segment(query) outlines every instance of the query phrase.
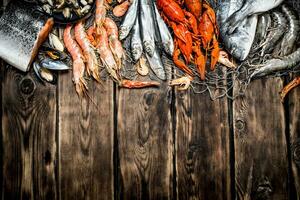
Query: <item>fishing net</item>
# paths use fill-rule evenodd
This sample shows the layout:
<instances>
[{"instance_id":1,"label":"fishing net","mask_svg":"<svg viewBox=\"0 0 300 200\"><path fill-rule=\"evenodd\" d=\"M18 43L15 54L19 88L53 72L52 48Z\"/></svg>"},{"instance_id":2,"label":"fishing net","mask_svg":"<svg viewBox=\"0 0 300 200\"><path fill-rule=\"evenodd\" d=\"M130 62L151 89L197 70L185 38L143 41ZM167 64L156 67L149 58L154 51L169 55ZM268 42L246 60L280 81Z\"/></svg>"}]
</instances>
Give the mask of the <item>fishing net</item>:
<instances>
[{"instance_id":1,"label":"fishing net","mask_svg":"<svg viewBox=\"0 0 300 200\"><path fill-rule=\"evenodd\" d=\"M237 67L234 69L226 67L218 63L215 71L206 71L206 77L204 81L200 80L200 76L196 76L193 80L189 89L195 93L200 94L209 95L212 100L223 98L228 98L233 100L240 95L244 95L250 83L251 85L250 77L253 71L259 67L259 64L261 64L272 58L269 54L262 57L259 56L258 53L252 51L248 57L245 61L236 63ZM121 71L121 75L126 78L135 80L140 78L137 72L137 65L132 61L130 53L128 53L125 66ZM168 75L168 79L175 79L184 76L184 73L177 69L172 61L173 60L162 52L162 59ZM294 68L287 70L268 75L268 78L285 76L297 74L300 71L299 66L294 67ZM290 0L286 2L294 11L300 10L300 1L294 1ZM130 52L130 39L126 39L123 44L126 50L126 52ZM155 80L157 78L153 72L151 71L148 78ZM198 72L194 65L188 66L193 70L194 74L198 75ZM120 23L119 19L113 19ZM255 49L256 47L255 43L252 48ZM208 62L206 66L210 66ZM155 44L159 46L161 44ZM219 43L222 45L222 42Z\"/></svg>"},{"instance_id":2,"label":"fishing net","mask_svg":"<svg viewBox=\"0 0 300 200\"><path fill-rule=\"evenodd\" d=\"M226 97L232 100L239 96L244 94L251 83L250 78L251 75L255 69L259 68L259 65L264 63L273 57L270 55L266 55L261 57L256 53L252 51L246 60L242 62L237 63L237 67L234 69L230 69L225 67L220 64L217 65L217 69L213 72L209 71L206 74L206 79L203 81L201 81L198 76L192 83L191 88L195 93L208 94L213 101L220 98ZM285 76L292 77L295 75L300 73L300 64L290 69L270 74L266 78L283 77ZM285 3L288 4L290 8L293 8L294 12L300 11L300 1L294 0L290 0ZM180 73L174 73L174 78L179 77L183 75ZM256 47L255 43L252 48L255 49ZM192 69L196 72L194 73L197 74L196 70ZM194 66L189 66L192 68ZM232 91L234 87L234 92Z\"/></svg>"}]
</instances>

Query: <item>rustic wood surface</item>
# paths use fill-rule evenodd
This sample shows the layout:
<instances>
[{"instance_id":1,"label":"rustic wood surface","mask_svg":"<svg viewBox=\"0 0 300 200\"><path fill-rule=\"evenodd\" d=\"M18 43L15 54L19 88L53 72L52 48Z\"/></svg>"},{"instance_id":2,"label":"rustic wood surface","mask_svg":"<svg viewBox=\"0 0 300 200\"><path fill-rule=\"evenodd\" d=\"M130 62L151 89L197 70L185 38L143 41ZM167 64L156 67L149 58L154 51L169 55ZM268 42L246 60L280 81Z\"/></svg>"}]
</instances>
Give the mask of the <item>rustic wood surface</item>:
<instances>
[{"instance_id":1,"label":"rustic wood surface","mask_svg":"<svg viewBox=\"0 0 300 200\"><path fill-rule=\"evenodd\" d=\"M284 107L279 98L279 92L283 85L283 81L279 78L272 79L256 80L251 83L244 96L239 97L234 101L233 110L234 137L236 188L238 199L288 199L288 162L287 147L285 131L286 126L285 121Z\"/></svg>"},{"instance_id":2,"label":"rustic wood surface","mask_svg":"<svg viewBox=\"0 0 300 200\"><path fill-rule=\"evenodd\" d=\"M173 173L172 156L173 153L170 109L168 102L168 94L166 90L166 86L160 89L132 90L119 89L118 104L118 123L117 127L119 147L119 151L121 174L121 178L122 196L126 199L171 199L172 195L172 177Z\"/></svg>"},{"instance_id":3,"label":"rustic wood surface","mask_svg":"<svg viewBox=\"0 0 300 200\"><path fill-rule=\"evenodd\" d=\"M176 92L176 124L175 133L177 181L177 199L230 199L230 168L229 139L230 135L228 117L228 110L227 99L225 98L212 102L209 95L196 94L191 90L188 92Z\"/></svg>"},{"instance_id":4,"label":"rustic wood surface","mask_svg":"<svg viewBox=\"0 0 300 200\"><path fill-rule=\"evenodd\" d=\"M2 200L39 199L92 199L200 199L217 200L221 199L266 200L300 199L300 180L299 176L300 160L299 146L300 142L300 87L294 90L285 104L281 104L278 93L283 85L281 78L258 80L251 83L245 95L233 101L227 98L211 101L207 94L195 94L191 92L180 92L170 88L165 81L160 88L152 88L140 90L119 89L109 80L104 81L102 85L89 81L89 97L81 100L75 92L71 73L63 73L58 75L58 85L41 84L32 73L22 73L1 62L1 125L0 194ZM0 0L0 4L4 3L8 0ZM170 68L170 63L164 63Z\"/></svg>"},{"instance_id":5,"label":"rustic wood surface","mask_svg":"<svg viewBox=\"0 0 300 200\"><path fill-rule=\"evenodd\" d=\"M2 88L7 88L2 91L2 128L3 168L3 178L2 199L57 199L57 181L55 172L57 160L56 150L57 141L55 137L56 121L56 87L52 85L43 85L36 80L30 73L25 75L11 68L6 68L6 65L2 65Z\"/></svg>"},{"instance_id":6,"label":"rustic wood surface","mask_svg":"<svg viewBox=\"0 0 300 200\"><path fill-rule=\"evenodd\" d=\"M296 199L300 199L300 88L295 88L297 89L293 90L289 96L289 126L290 145L292 167L293 179L295 183L297 195L293 195L299 198Z\"/></svg>"},{"instance_id":7,"label":"rustic wood surface","mask_svg":"<svg viewBox=\"0 0 300 200\"><path fill-rule=\"evenodd\" d=\"M113 125L114 121L113 114L113 84L111 80L107 80L101 85L95 82L89 84L89 98L78 98L72 82L72 73L65 73L60 76L58 87L58 106L59 118L58 116L59 164L60 195L61 199L112 199L114 194L113 187Z\"/></svg>"},{"instance_id":8,"label":"rustic wood surface","mask_svg":"<svg viewBox=\"0 0 300 200\"><path fill-rule=\"evenodd\" d=\"M294 191L289 187L295 187L298 194L290 194L290 199L299 198L298 156L299 114L299 90L292 91L288 105L281 104L278 93L283 85L280 79L259 80L252 83L244 96L235 100L231 109L232 102L225 98L212 102L208 96L184 92L174 92L165 83L159 88L152 88L141 90L131 90L115 88L110 80L105 81L103 86L90 82L89 87L89 99L79 99L75 92L70 73L59 74L58 86L40 84L32 73L23 74L3 64L1 74L2 88L2 131L1 138L2 148L1 167L3 176L1 183L2 199L235 199L288 199L288 193ZM289 142L291 155L287 152ZM289 168L288 157L292 158Z\"/></svg>"}]
</instances>

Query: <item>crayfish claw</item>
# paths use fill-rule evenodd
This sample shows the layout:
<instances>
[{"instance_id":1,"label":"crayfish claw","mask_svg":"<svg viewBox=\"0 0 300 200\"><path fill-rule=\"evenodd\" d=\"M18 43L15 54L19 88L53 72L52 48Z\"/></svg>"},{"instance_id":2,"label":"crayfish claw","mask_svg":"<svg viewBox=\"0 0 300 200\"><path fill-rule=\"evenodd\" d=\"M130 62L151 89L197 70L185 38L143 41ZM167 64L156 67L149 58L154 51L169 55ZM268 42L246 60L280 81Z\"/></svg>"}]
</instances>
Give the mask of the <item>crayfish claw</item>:
<instances>
[{"instance_id":1,"label":"crayfish claw","mask_svg":"<svg viewBox=\"0 0 300 200\"><path fill-rule=\"evenodd\" d=\"M187 90L189 87L191 83L192 79L192 77L191 77L187 75L188 76L186 76L179 78L171 80L169 84L171 86L178 86L178 88L176 89L181 90Z\"/></svg>"},{"instance_id":2,"label":"crayfish claw","mask_svg":"<svg viewBox=\"0 0 300 200\"><path fill-rule=\"evenodd\" d=\"M287 85L284 87L280 93L281 101L283 102L288 93L293 89L300 85L300 77L298 77L296 78Z\"/></svg>"}]
</instances>

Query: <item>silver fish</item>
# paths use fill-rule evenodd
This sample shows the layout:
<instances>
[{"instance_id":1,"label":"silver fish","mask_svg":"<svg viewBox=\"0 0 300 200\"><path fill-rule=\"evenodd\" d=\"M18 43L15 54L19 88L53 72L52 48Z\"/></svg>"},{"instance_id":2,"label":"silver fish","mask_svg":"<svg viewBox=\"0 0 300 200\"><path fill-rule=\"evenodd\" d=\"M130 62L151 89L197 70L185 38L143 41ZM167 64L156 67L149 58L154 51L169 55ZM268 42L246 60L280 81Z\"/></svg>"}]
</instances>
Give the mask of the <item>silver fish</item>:
<instances>
[{"instance_id":1,"label":"silver fish","mask_svg":"<svg viewBox=\"0 0 300 200\"><path fill-rule=\"evenodd\" d=\"M154 52L152 57L150 57L147 53L146 56L147 60L148 60L150 67L154 73L155 73L158 78L162 80L166 80L166 73L157 48L155 48Z\"/></svg>"},{"instance_id":2,"label":"silver fish","mask_svg":"<svg viewBox=\"0 0 300 200\"><path fill-rule=\"evenodd\" d=\"M133 59L135 62L139 60L142 54L143 50L142 42L140 34L140 30L139 19L137 16L135 23L133 27L131 39L131 52Z\"/></svg>"},{"instance_id":3,"label":"silver fish","mask_svg":"<svg viewBox=\"0 0 300 200\"><path fill-rule=\"evenodd\" d=\"M259 16L257 27L255 39L258 43L264 39L266 37L267 31L271 23L271 18L269 14L267 12L266 14Z\"/></svg>"},{"instance_id":4,"label":"silver fish","mask_svg":"<svg viewBox=\"0 0 300 200\"><path fill-rule=\"evenodd\" d=\"M128 35L133 26L134 25L137 14L138 6L138 0L134 0L130 7L129 8L123 21L121 25L120 24L119 33L119 39L121 40L125 39Z\"/></svg>"},{"instance_id":5,"label":"silver fish","mask_svg":"<svg viewBox=\"0 0 300 200\"><path fill-rule=\"evenodd\" d=\"M294 11L293 11L285 5L284 6L283 4L282 9L287 19L288 25L288 30L285 34L280 45L280 53L277 55L282 56L288 55L292 52L296 42L298 38L298 36L300 29L300 24Z\"/></svg>"},{"instance_id":6,"label":"silver fish","mask_svg":"<svg viewBox=\"0 0 300 200\"><path fill-rule=\"evenodd\" d=\"M172 36L167 26L160 15L155 3L153 3L154 5L154 9L157 23L160 35L160 38L165 52L171 56L173 55L174 49L174 45Z\"/></svg>"},{"instance_id":7,"label":"silver fish","mask_svg":"<svg viewBox=\"0 0 300 200\"><path fill-rule=\"evenodd\" d=\"M53 25L53 19L49 19L39 12L35 12L32 5L22 1L12 1L8 6L4 13L0 19L0 57L4 59L8 63L23 71L28 71L30 66L38 52L38 48L47 37Z\"/></svg>"},{"instance_id":8,"label":"silver fish","mask_svg":"<svg viewBox=\"0 0 300 200\"><path fill-rule=\"evenodd\" d=\"M242 7L228 18L226 22L226 24L229 28L227 33L232 34L235 30L236 28L240 26L243 20L250 16L254 14L259 14L270 10L276 7L282 3L284 1L282 0L246 0Z\"/></svg>"},{"instance_id":9,"label":"silver fish","mask_svg":"<svg viewBox=\"0 0 300 200\"><path fill-rule=\"evenodd\" d=\"M296 51L291 54L290 55L279 58L274 58L269 60L265 63L260 65L261 67L257 69L250 75L250 79L252 79L265 76L270 74L272 73L279 72L279 71L291 69L296 66L300 63L300 49L299 47Z\"/></svg>"},{"instance_id":10,"label":"silver fish","mask_svg":"<svg viewBox=\"0 0 300 200\"><path fill-rule=\"evenodd\" d=\"M267 53L271 53L274 48L276 44L284 34L286 30L286 25L287 21L283 14L281 12L275 11L271 13L273 14L272 15L273 25L272 30L268 33L265 41L261 45L262 47L261 56L265 55Z\"/></svg>"},{"instance_id":11,"label":"silver fish","mask_svg":"<svg viewBox=\"0 0 300 200\"><path fill-rule=\"evenodd\" d=\"M225 23L229 17L231 15L242 7L244 0L219 0L216 8L217 10L217 18L220 29L220 35L224 43L225 47L232 56L241 61L246 59L249 53L253 43L255 36L257 21L258 19L257 14L243 20L241 26L239 26L233 34L228 34L228 27Z\"/></svg>"},{"instance_id":12,"label":"silver fish","mask_svg":"<svg viewBox=\"0 0 300 200\"><path fill-rule=\"evenodd\" d=\"M141 35L144 49L149 56L152 57L154 52L155 44L155 27L153 19L152 0L140 0L140 16L139 14L140 19Z\"/></svg>"}]
</instances>

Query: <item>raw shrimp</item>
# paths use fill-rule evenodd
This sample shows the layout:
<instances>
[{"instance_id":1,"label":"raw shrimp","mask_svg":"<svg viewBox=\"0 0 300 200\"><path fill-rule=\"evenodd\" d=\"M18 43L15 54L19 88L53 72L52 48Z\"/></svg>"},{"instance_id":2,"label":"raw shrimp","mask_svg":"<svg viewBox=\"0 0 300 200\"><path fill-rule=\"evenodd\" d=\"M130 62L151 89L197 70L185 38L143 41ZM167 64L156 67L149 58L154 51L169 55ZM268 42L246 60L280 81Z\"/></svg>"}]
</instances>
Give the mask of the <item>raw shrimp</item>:
<instances>
[{"instance_id":1,"label":"raw shrimp","mask_svg":"<svg viewBox=\"0 0 300 200\"><path fill-rule=\"evenodd\" d=\"M81 21L75 25L75 38L77 42L80 46L83 52L85 58L87 71L88 75L92 75L93 78L99 82L100 82L99 71L99 65L96 54L93 48L91 43L90 43L85 31L84 27Z\"/></svg>"},{"instance_id":2,"label":"raw shrimp","mask_svg":"<svg viewBox=\"0 0 300 200\"><path fill-rule=\"evenodd\" d=\"M136 89L148 87L159 86L160 84L159 82L155 81L141 81L125 80L121 80L119 84L120 88L121 87L132 89Z\"/></svg>"},{"instance_id":3,"label":"raw shrimp","mask_svg":"<svg viewBox=\"0 0 300 200\"><path fill-rule=\"evenodd\" d=\"M104 29L105 27L108 36L109 44L111 50L113 54L119 69L120 69L122 64L122 60L125 56L124 50L121 43L118 38L118 30L117 26L113 20L109 18L105 18L104 25Z\"/></svg>"},{"instance_id":4,"label":"raw shrimp","mask_svg":"<svg viewBox=\"0 0 300 200\"><path fill-rule=\"evenodd\" d=\"M99 33L99 29L103 24L105 19L106 13L106 8L104 2L105 4L105 0L96 0L96 5L95 20L95 24L97 28L97 33Z\"/></svg>"},{"instance_id":5,"label":"raw shrimp","mask_svg":"<svg viewBox=\"0 0 300 200\"><path fill-rule=\"evenodd\" d=\"M119 5L118 4L115 8L114 6L113 12L114 16L118 17L122 17L127 11L129 7L131 4L128 0L125 1Z\"/></svg>"},{"instance_id":6,"label":"raw shrimp","mask_svg":"<svg viewBox=\"0 0 300 200\"><path fill-rule=\"evenodd\" d=\"M102 63L106 69L113 79L119 83L120 82L120 78L117 72L118 68L117 64L111 51L108 42L108 36L106 31L104 27L100 27L99 29L100 33L98 37L98 42L96 46L100 56L100 59Z\"/></svg>"},{"instance_id":7,"label":"raw shrimp","mask_svg":"<svg viewBox=\"0 0 300 200\"><path fill-rule=\"evenodd\" d=\"M296 66L300 61L300 49L299 47L296 51L291 54L290 55L279 58L275 58L267 61L266 63L257 66L261 66L261 67L257 69L251 74L250 79L256 78L258 77L262 77L278 71L290 69Z\"/></svg>"},{"instance_id":8,"label":"raw shrimp","mask_svg":"<svg viewBox=\"0 0 300 200\"><path fill-rule=\"evenodd\" d=\"M79 46L76 42L72 37L71 34L71 30L72 26L71 25L67 25L64 31L64 43L69 53L71 54L73 62L73 80L75 85L76 91L77 92L79 96L81 96L86 93L88 89L87 84L84 78L84 74L85 66L83 58L83 54Z\"/></svg>"}]
</instances>

